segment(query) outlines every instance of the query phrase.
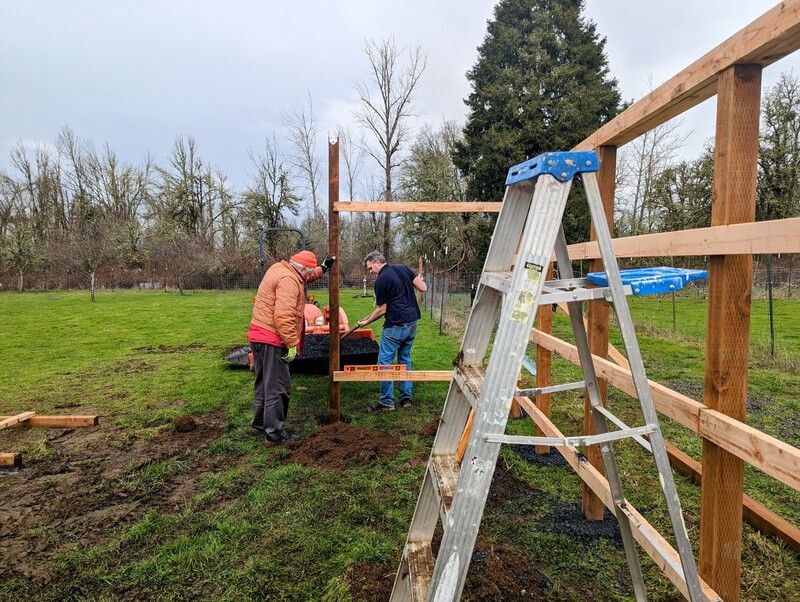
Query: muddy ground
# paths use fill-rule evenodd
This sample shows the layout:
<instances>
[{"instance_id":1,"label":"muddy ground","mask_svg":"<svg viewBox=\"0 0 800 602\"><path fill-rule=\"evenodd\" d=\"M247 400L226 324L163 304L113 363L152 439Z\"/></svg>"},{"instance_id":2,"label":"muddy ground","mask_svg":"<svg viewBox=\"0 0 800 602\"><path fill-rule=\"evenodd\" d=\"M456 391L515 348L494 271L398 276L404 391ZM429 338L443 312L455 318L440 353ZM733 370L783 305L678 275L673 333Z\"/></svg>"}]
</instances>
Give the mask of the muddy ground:
<instances>
[{"instance_id":1,"label":"muddy ground","mask_svg":"<svg viewBox=\"0 0 800 602\"><path fill-rule=\"evenodd\" d=\"M20 469L0 476L0 577L20 574L47 582L51 579L46 559L77 546L101 545L108 541L112 529L130 524L143 517L151 509L166 513L179 511L199 491L195 484L213 468L201 457L197 458L191 470L165 475L157 488L140 487L131 476L149 465L180 458L192 451L203 449L222 435L227 422L217 414L192 419L193 427L183 420L181 430L167 427L151 439L128 439L122 430L101 424L94 427L71 429L46 429L50 454L41 460L23 464ZM3 437L4 447L10 438Z\"/></svg>"},{"instance_id":2,"label":"muddy ground","mask_svg":"<svg viewBox=\"0 0 800 602\"><path fill-rule=\"evenodd\" d=\"M180 418L150 439L129 439L123 430L104 424L86 429L47 429L49 455L0 476L0 579L20 575L48 584L53 578L47 560L77 546L102 545L108 541L113 530L135 523L151 510L167 513L177 513L199 493L198 482L207 474L225 468L209 464L214 461L230 462L232 457L217 461L196 452L205 449L222 435L229 424L221 414ZM536 599L547 589L547 580L530 559L508 546L478 540L464 593L469 600ZM396 456L400 448L398 438L342 423L320 427L308 437L290 445L287 460L337 471ZM353 567L348 576L352 595L362 600L387 600L393 584L395 566L365 563ZM597 537L615 538L615 523L585 523L578 508L560 508L551 529L589 541ZM504 505L534 494L528 486L502 468L495 473L486 511L501 511ZM193 453L191 469L162 474L154 485L136 479L146 467L183 458ZM560 461L553 455L528 460L553 465ZM421 431L422 436L433 436L438 420ZM426 458L413 463L424 467Z\"/></svg>"}]
</instances>

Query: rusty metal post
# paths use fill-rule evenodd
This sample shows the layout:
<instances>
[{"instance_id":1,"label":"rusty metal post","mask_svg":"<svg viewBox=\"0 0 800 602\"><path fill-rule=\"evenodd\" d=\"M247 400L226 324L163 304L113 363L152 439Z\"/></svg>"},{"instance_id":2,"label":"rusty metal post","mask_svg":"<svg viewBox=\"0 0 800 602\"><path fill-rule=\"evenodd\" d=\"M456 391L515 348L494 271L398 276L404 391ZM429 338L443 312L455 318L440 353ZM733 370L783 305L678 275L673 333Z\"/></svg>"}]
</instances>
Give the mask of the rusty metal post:
<instances>
[{"instance_id":1,"label":"rusty metal post","mask_svg":"<svg viewBox=\"0 0 800 602\"><path fill-rule=\"evenodd\" d=\"M339 200L339 138L329 139L328 157L329 167L329 186L328 190L329 210L328 214L329 224L329 234L328 255L338 257L328 273L329 281L329 342L329 406L328 423L332 424L340 421L340 388L339 383L334 381L333 373L340 369L340 338L339 334L340 280L340 240L339 213L333 207Z\"/></svg>"}]
</instances>

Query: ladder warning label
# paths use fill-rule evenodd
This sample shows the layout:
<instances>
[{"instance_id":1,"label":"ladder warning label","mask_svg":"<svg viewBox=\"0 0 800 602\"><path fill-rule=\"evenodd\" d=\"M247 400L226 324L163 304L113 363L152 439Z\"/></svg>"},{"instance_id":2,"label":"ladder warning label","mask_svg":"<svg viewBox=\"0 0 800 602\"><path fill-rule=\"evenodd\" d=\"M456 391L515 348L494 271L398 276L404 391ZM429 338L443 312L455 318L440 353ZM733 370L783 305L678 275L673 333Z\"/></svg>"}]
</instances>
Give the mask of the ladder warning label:
<instances>
[{"instance_id":1,"label":"ladder warning label","mask_svg":"<svg viewBox=\"0 0 800 602\"><path fill-rule=\"evenodd\" d=\"M527 324L534 305L535 297L534 293L527 291L523 291L519 293L511 313L511 320L520 323Z\"/></svg>"},{"instance_id":2,"label":"ladder warning label","mask_svg":"<svg viewBox=\"0 0 800 602\"><path fill-rule=\"evenodd\" d=\"M542 278L543 266L530 262L526 262L524 266L526 273L526 279L523 283L524 290L519 292L512 310L511 320L518 323L527 324L532 313L535 309L536 294L536 290Z\"/></svg>"},{"instance_id":3,"label":"ladder warning label","mask_svg":"<svg viewBox=\"0 0 800 602\"><path fill-rule=\"evenodd\" d=\"M541 275L543 271L543 266L538 265L531 262L525 262L525 268L527 272L527 276L529 284L535 285L539 283L541 279Z\"/></svg>"}]
</instances>

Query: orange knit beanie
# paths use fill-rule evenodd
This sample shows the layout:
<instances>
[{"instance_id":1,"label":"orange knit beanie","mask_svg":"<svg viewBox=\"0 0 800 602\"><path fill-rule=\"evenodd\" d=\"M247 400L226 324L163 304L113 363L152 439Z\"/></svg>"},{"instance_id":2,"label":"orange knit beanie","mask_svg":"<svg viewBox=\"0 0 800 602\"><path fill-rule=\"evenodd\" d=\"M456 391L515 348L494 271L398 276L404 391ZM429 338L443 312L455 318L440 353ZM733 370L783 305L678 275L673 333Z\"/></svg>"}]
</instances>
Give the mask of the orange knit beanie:
<instances>
[{"instance_id":1,"label":"orange knit beanie","mask_svg":"<svg viewBox=\"0 0 800 602\"><path fill-rule=\"evenodd\" d=\"M316 267L318 263L316 255L312 252L307 250L303 250L291 256L291 260L297 263L306 267Z\"/></svg>"}]
</instances>

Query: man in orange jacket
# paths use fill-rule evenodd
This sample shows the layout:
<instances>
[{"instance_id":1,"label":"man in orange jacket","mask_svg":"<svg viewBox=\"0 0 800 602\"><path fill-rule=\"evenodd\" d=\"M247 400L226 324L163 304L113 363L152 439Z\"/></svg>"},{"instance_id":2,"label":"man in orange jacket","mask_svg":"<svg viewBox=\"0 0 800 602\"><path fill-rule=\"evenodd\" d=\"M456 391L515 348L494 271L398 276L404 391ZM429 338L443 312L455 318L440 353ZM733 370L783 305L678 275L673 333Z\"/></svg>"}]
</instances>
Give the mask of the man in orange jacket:
<instances>
[{"instance_id":1,"label":"man in orange jacket","mask_svg":"<svg viewBox=\"0 0 800 602\"><path fill-rule=\"evenodd\" d=\"M304 315L305 295L305 285L318 279L329 270L336 258L327 258L319 267L315 253L303 250L271 266L266 272L257 292L248 337L252 347L254 369L256 377L254 391L254 417L251 424L256 434L264 433L266 445L295 441L299 438L284 429L291 391L289 364L303 346L305 330Z\"/></svg>"}]
</instances>

